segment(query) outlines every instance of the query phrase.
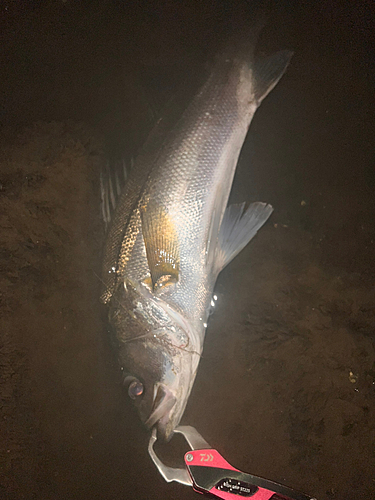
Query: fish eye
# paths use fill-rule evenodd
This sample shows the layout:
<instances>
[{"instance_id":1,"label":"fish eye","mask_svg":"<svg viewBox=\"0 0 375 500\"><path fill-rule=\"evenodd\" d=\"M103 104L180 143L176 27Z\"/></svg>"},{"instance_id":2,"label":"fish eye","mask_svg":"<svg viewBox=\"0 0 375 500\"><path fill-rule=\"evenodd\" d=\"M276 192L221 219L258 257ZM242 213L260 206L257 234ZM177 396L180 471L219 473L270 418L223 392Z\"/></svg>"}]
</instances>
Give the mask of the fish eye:
<instances>
[{"instance_id":1,"label":"fish eye","mask_svg":"<svg viewBox=\"0 0 375 500\"><path fill-rule=\"evenodd\" d=\"M128 394L132 399L136 399L139 396L143 394L143 384L138 380L134 380L129 386L128 390Z\"/></svg>"},{"instance_id":2,"label":"fish eye","mask_svg":"<svg viewBox=\"0 0 375 500\"><path fill-rule=\"evenodd\" d=\"M130 398L135 399L143 394L144 388L143 384L137 378L129 376L125 378L124 383L125 384L129 384L128 387L128 394Z\"/></svg>"}]
</instances>

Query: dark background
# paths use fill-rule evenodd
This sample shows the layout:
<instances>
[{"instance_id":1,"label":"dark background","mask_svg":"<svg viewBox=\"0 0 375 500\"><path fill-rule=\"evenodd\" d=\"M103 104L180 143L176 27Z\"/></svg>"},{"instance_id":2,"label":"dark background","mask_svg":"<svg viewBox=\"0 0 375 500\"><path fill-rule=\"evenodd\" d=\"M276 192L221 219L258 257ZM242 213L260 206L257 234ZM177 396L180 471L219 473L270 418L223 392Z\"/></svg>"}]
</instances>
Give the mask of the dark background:
<instances>
[{"instance_id":1,"label":"dark background","mask_svg":"<svg viewBox=\"0 0 375 500\"><path fill-rule=\"evenodd\" d=\"M206 61L223 41L239 5L245 20L252 18L247 3L199 2L33 1L2 1L0 5L0 146L0 409L0 499L46 499L197 498L197 494L185 487L164 482L147 456L147 435L122 392L120 378L106 334L104 314L98 303L101 250L104 236L99 214L98 172L107 161L134 153L149 123L148 94L161 102L179 86L193 89ZM208 327L203 357L183 422L194 426L236 467L283 483L323 500L375 498L375 416L374 167L374 30L372 1L270 2L267 25L260 39L260 53L286 48L296 52L287 73L257 113L243 149L232 194L233 201L269 201L276 209L271 219L255 239L221 275L217 286L218 305ZM171 447L169 459L177 456L177 445Z\"/></svg>"}]
</instances>

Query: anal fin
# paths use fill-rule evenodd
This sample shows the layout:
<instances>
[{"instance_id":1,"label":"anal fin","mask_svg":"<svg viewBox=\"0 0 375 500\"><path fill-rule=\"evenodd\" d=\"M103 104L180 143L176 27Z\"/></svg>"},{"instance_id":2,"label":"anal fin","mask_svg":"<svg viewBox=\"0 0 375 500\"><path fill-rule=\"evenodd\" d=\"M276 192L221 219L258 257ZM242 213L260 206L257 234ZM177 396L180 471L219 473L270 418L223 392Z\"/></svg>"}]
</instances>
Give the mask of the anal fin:
<instances>
[{"instance_id":1,"label":"anal fin","mask_svg":"<svg viewBox=\"0 0 375 500\"><path fill-rule=\"evenodd\" d=\"M228 264L232 261L237 254L247 245L261 227L267 221L273 210L272 206L265 203L257 202L252 204L244 212L245 203L233 205L229 205L226 210L221 224L215 264L217 268L218 273Z\"/></svg>"},{"instance_id":2,"label":"anal fin","mask_svg":"<svg viewBox=\"0 0 375 500\"><path fill-rule=\"evenodd\" d=\"M254 95L259 104L277 84L285 72L290 61L293 55L293 51L283 50L264 59L262 59L256 62L254 70L255 86L254 91Z\"/></svg>"}]
</instances>

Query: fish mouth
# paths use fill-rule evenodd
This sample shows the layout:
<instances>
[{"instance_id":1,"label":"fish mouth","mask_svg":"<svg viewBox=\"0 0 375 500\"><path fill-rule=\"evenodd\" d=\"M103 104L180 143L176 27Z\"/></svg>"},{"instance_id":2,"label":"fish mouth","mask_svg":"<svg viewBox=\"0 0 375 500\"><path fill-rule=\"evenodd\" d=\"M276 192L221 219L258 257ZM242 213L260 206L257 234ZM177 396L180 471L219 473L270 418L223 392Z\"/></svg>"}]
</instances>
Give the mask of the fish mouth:
<instances>
[{"instance_id":1,"label":"fish mouth","mask_svg":"<svg viewBox=\"0 0 375 500\"><path fill-rule=\"evenodd\" d=\"M150 429L156 425L158 432L158 436L164 440L168 440L171 434L171 430L168 431L168 424L170 421L170 412L177 402L176 398L168 387L160 383L155 388L155 393L153 406L151 414L145 422L145 425Z\"/></svg>"}]
</instances>

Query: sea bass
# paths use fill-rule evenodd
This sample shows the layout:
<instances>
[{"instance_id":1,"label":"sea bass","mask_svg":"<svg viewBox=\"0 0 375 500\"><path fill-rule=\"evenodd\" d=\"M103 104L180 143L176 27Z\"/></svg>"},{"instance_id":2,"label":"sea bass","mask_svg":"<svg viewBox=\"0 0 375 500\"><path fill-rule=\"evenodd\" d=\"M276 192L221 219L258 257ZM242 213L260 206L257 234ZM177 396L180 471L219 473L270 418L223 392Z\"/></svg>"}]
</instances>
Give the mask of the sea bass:
<instances>
[{"instance_id":1,"label":"sea bass","mask_svg":"<svg viewBox=\"0 0 375 500\"><path fill-rule=\"evenodd\" d=\"M102 301L109 306L109 321L113 329L127 392L138 409L141 419L148 428L156 426L159 438L169 439L182 417L196 376L212 302L214 285L221 270L247 245L271 214L273 207L264 203L253 203L245 210L245 204L227 206L239 155L254 113L264 98L275 86L284 73L292 55L290 51L282 51L257 63L254 59L254 42L232 46L216 58L206 81L171 128L162 120L158 123L135 161L127 181L118 197L108 230L104 255ZM110 200L115 198L113 183L104 188L104 211L108 220Z\"/></svg>"}]
</instances>

